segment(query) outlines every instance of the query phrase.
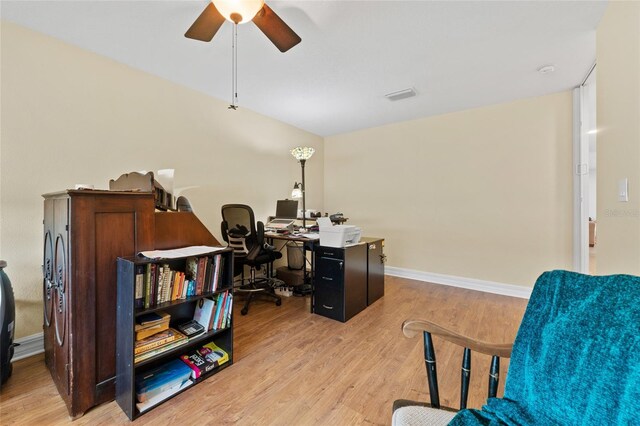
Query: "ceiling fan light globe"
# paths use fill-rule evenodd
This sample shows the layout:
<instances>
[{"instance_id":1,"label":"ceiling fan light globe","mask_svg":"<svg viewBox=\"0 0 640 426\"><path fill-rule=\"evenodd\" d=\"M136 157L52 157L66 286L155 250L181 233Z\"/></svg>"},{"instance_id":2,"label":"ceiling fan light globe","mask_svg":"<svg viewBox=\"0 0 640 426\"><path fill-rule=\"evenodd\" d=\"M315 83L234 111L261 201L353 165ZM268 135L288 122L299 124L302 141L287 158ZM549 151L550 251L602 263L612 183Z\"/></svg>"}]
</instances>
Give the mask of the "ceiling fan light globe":
<instances>
[{"instance_id":1,"label":"ceiling fan light globe","mask_svg":"<svg viewBox=\"0 0 640 426\"><path fill-rule=\"evenodd\" d=\"M239 24L245 23L251 21L264 5L264 0L212 0L213 3L218 11L226 19L232 22Z\"/></svg>"}]
</instances>

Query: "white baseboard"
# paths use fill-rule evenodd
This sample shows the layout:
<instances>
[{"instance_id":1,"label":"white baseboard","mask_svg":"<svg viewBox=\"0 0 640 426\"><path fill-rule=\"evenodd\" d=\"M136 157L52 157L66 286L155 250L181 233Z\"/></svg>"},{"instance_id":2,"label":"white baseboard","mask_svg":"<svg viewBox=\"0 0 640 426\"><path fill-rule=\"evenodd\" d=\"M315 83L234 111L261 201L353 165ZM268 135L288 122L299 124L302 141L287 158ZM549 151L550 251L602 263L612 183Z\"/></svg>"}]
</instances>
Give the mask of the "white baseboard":
<instances>
[{"instance_id":1,"label":"white baseboard","mask_svg":"<svg viewBox=\"0 0 640 426\"><path fill-rule=\"evenodd\" d=\"M16 361L25 358L44 352L44 337L42 332L17 339L14 340L14 345L18 343L21 345L14 348L14 356L12 357L12 361Z\"/></svg>"},{"instance_id":2,"label":"white baseboard","mask_svg":"<svg viewBox=\"0 0 640 426\"><path fill-rule=\"evenodd\" d=\"M515 285L463 277L454 276L395 267L389 266L385 266L385 275L394 276L426 282L451 286L491 293L521 298L529 299L532 291L532 288Z\"/></svg>"}]
</instances>

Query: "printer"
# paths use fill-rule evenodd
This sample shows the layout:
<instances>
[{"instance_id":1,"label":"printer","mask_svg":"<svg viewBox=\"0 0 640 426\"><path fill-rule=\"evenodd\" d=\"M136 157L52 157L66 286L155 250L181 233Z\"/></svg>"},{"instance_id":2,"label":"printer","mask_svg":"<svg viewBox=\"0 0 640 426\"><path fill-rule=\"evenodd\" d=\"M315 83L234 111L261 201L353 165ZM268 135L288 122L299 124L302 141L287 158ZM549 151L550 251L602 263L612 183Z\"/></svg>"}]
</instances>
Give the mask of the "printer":
<instances>
[{"instance_id":1,"label":"printer","mask_svg":"<svg viewBox=\"0 0 640 426\"><path fill-rule=\"evenodd\" d=\"M320 245L324 246L341 248L359 243L361 235L361 229L353 225L333 225L330 218L326 217L322 217L317 219L320 237Z\"/></svg>"}]
</instances>

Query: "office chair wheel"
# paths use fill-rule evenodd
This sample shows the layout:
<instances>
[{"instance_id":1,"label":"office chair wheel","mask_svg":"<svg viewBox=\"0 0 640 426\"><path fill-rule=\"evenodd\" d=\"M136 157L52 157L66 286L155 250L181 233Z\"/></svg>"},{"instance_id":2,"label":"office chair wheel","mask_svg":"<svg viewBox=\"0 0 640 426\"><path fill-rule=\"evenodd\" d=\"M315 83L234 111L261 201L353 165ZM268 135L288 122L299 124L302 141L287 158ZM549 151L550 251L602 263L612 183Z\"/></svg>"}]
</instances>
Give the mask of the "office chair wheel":
<instances>
[{"instance_id":1,"label":"office chair wheel","mask_svg":"<svg viewBox=\"0 0 640 426\"><path fill-rule=\"evenodd\" d=\"M281 306L282 303L281 300L276 300L276 306Z\"/></svg>"},{"instance_id":2,"label":"office chair wheel","mask_svg":"<svg viewBox=\"0 0 640 426\"><path fill-rule=\"evenodd\" d=\"M246 308L242 308L241 310L241 314L244 315L242 316L247 315L248 311L248 308L244 307Z\"/></svg>"}]
</instances>

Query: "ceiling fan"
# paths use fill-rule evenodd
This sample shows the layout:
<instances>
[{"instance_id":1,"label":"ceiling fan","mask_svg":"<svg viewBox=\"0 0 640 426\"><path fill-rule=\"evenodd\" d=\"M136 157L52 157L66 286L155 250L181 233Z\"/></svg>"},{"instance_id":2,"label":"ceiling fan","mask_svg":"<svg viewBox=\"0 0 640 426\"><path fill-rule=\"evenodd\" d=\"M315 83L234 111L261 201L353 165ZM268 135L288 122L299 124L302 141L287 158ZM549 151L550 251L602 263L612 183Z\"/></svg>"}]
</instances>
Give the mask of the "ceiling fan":
<instances>
[{"instance_id":1,"label":"ceiling fan","mask_svg":"<svg viewBox=\"0 0 640 426\"><path fill-rule=\"evenodd\" d=\"M211 41L214 36L226 19L235 24L239 24L252 21L281 52L285 52L301 42L301 38L262 0L212 0L187 31L184 37L207 42Z\"/></svg>"}]
</instances>

